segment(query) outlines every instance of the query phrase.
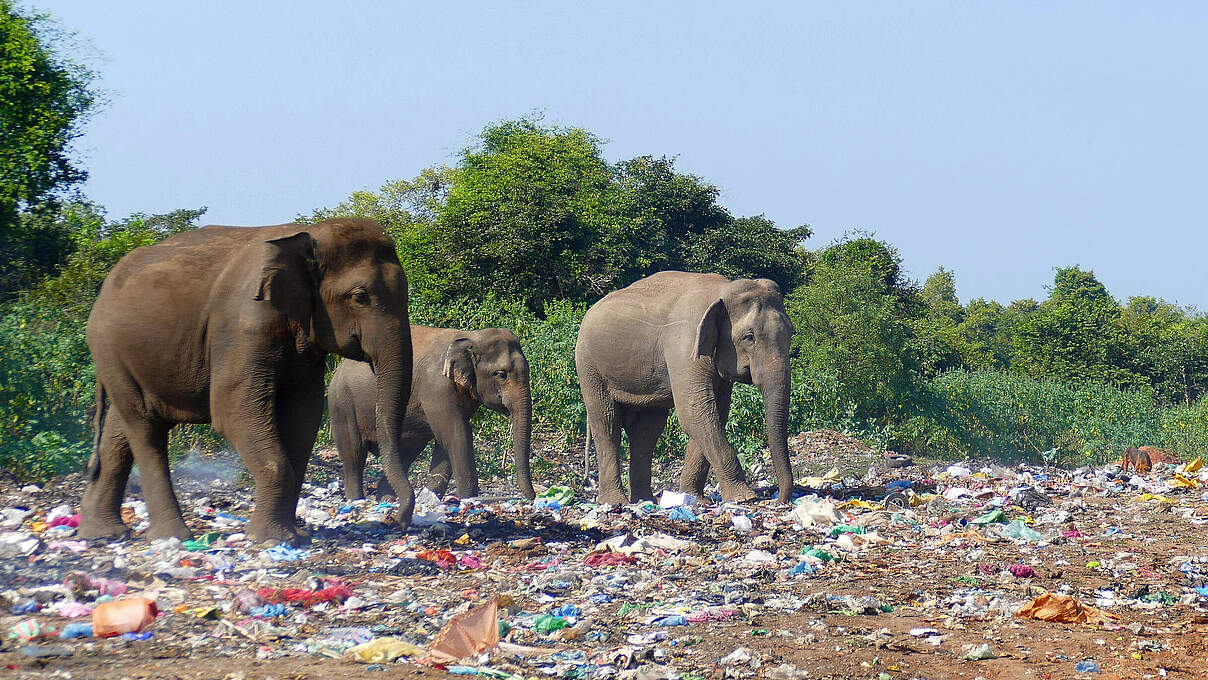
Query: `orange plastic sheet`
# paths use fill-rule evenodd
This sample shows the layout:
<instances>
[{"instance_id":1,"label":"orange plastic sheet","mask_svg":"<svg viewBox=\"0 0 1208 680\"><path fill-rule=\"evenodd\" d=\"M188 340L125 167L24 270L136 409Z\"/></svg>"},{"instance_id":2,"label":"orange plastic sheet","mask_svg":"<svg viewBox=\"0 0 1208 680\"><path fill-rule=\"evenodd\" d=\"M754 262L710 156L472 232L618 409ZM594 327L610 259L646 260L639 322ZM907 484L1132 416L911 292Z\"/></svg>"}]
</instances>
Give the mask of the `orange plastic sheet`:
<instances>
[{"instance_id":1,"label":"orange plastic sheet","mask_svg":"<svg viewBox=\"0 0 1208 680\"><path fill-rule=\"evenodd\" d=\"M429 659L439 663L451 663L493 647L499 644L499 630L498 599L494 598L484 604L451 619L438 634L429 650Z\"/></svg>"},{"instance_id":2,"label":"orange plastic sheet","mask_svg":"<svg viewBox=\"0 0 1208 680\"><path fill-rule=\"evenodd\" d=\"M1080 624L1099 624L1106 623L1119 617L1111 613L1082 603L1070 596L1051 593L1047 593L1036 598L1030 603L1016 612L1017 617L1056 622Z\"/></svg>"}]
</instances>

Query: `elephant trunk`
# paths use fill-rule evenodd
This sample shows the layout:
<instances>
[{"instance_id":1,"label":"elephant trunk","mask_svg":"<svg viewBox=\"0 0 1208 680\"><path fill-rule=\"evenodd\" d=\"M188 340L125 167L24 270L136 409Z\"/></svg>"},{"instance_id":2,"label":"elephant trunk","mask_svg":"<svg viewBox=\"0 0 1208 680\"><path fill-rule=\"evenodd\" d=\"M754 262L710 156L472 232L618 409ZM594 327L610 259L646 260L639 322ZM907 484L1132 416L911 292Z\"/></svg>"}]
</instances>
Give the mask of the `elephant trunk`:
<instances>
[{"instance_id":1,"label":"elephant trunk","mask_svg":"<svg viewBox=\"0 0 1208 680\"><path fill-rule=\"evenodd\" d=\"M510 418L510 430L513 443L513 452L517 486L521 494L530 501L536 497L532 484L530 468L532 417L532 405L531 392L527 385L516 391L507 405Z\"/></svg>"},{"instance_id":2,"label":"elephant trunk","mask_svg":"<svg viewBox=\"0 0 1208 680\"><path fill-rule=\"evenodd\" d=\"M788 420L790 397L790 372L786 361L774 367L764 375L757 385L763 397L768 450L773 463L779 490L778 500L783 503L791 502L794 483L787 443Z\"/></svg>"},{"instance_id":3,"label":"elephant trunk","mask_svg":"<svg viewBox=\"0 0 1208 680\"><path fill-rule=\"evenodd\" d=\"M372 355L374 372L376 379L376 426L379 451L385 475L398 496L399 503L397 521L403 529L409 525L414 508L414 491L408 479L408 471L402 463L399 444L412 386L411 340L409 332L404 332L392 357L389 353Z\"/></svg>"}]
</instances>

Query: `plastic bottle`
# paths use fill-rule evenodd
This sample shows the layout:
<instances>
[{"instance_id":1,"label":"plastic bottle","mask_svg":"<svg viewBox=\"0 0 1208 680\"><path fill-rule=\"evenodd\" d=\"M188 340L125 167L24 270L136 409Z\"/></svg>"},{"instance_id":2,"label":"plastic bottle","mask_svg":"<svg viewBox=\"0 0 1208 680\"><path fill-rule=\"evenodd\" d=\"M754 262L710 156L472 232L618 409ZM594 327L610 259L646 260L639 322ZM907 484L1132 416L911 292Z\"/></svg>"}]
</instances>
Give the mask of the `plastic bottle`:
<instances>
[{"instance_id":1,"label":"plastic bottle","mask_svg":"<svg viewBox=\"0 0 1208 680\"><path fill-rule=\"evenodd\" d=\"M158 612L155 602L142 596L102 603L93 611L93 632L96 637L108 637L125 633L141 631L153 622Z\"/></svg>"}]
</instances>

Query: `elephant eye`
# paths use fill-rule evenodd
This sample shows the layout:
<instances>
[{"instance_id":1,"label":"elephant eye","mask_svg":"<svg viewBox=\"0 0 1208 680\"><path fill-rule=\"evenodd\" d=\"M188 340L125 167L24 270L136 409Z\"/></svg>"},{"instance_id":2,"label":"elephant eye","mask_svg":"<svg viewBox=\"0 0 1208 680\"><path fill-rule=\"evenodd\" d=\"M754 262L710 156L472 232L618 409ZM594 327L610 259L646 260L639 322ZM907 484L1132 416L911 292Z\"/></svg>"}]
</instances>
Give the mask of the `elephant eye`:
<instances>
[{"instance_id":1,"label":"elephant eye","mask_svg":"<svg viewBox=\"0 0 1208 680\"><path fill-rule=\"evenodd\" d=\"M352 291L349 295L353 301L360 305L368 305L370 302L370 295L363 289L359 289Z\"/></svg>"},{"instance_id":2,"label":"elephant eye","mask_svg":"<svg viewBox=\"0 0 1208 680\"><path fill-rule=\"evenodd\" d=\"M492 373L496 378L503 379L507 378L507 370L497 370Z\"/></svg>"},{"instance_id":3,"label":"elephant eye","mask_svg":"<svg viewBox=\"0 0 1208 680\"><path fill-rule=\"evenodd\" d=\"M755 335L753 331L747 331L742 337L742 341L747 342L753 343L755 340Z\"/></svg>"}]
</instances>

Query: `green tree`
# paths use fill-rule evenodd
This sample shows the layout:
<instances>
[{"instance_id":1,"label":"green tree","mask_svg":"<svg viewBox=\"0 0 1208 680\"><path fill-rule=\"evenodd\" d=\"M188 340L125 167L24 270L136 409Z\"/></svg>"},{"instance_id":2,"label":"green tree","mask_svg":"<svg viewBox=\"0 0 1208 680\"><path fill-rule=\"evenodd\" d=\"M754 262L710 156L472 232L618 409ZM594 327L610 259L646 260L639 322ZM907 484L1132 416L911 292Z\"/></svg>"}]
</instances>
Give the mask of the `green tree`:
<instances>
[{"instance_id":1,"label":"green tree","mask_svg":"<svg viewBox=\"0 0 1208 680\"><path fill-rule=\"evenodd\" d=\"M1014 341L1018 366L1034 376L1067 381L1098 381L1121 387L1138 387L1146 384L1147 380L1135 371L1131 339L1121 323L1122 309L1092 272L1073 267L1057 269L1051 295L1034 314L1019 326Z\"/></svg>"},{"instance_id":2,"label":"green tree","mask_svg":"<svg viewBox=\"0 0 1208 680\"><path fill-rule=\"evenodd\" d=\"M59 224L72 240L72 252L57 275L24 292L0 309L0 466L27 478L42 478L70 470L89 454L90 442L87 412L95 398L95 373L84 336L89 312L104 278L115 263L129 251L194 227L203 210L179 210L159 215L133 215L121 221L106 224L98 207L87 203L67 203L58 213Z\"/></svg>"},{"instance_id":3,"label":"green tree","mask_svg":"<svg viewBox=\"0 0 1208 680\"><path fill-rule=\"evenodd\" d=\"M792 229L781 229L763 215L728 220L721 226L687 237L682 248L683 268L690 271L716 272L731 278L767 278L777 282L783 292L789 292L800 284L805 275L808 253L799 245L811 235L810 227L803 226Z\"/></svg>"},{"instance_id":4,"label":"green tree","mask_svg":"<svg viewBox=\"0 0 1208 680\"><path fill-rule=\"evenodd\" d=\"M1160 400L1167 404L1180 403L1188 407L1208 388L1208 321L1191 310L1153 297L1132 297L1121 313L1121 323L1131 337L1137 371L1146 377Z\"/></svg>"},{"instance_id":5,"label":"green tree","mask_svg":"<svg viewBox=\"0 0 1208 680\"><path fill-rule=\"evenodd\" d=\"M785 306L796 329L793 342L798 362L816 371L835 376L844 401L859 421L872 420L884 426L903 417L916 397L921 384L919 350L914 338L914 302L902 302L912 294L912 286L903 278L896 250L867 236L856 239L843 239L820 253L809 280L789 295Z\"/></svg>"},{"instance_id":6,"label":"green tree","mask_svg":"<svg viewBox=\"0 0 1208 680\"><path fill-rule=\"evenodd\" d=\"M70 237L59 222L46 216L54 214L57 201L67 190L85 180L87 174L72 158L71 142L82 134L82 126L97 100L92 71L62 55L59 48L69 37L55 31L46 15L31 15L15 8L11 0L0 0L0 298L8 297L54 269L70 251Z\"/></svg>"}]
</instances>

